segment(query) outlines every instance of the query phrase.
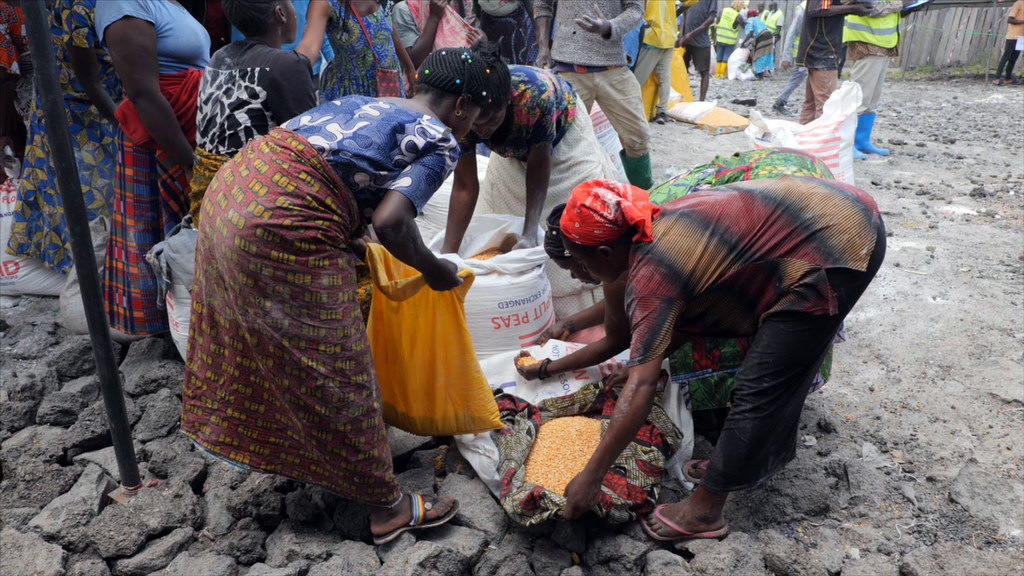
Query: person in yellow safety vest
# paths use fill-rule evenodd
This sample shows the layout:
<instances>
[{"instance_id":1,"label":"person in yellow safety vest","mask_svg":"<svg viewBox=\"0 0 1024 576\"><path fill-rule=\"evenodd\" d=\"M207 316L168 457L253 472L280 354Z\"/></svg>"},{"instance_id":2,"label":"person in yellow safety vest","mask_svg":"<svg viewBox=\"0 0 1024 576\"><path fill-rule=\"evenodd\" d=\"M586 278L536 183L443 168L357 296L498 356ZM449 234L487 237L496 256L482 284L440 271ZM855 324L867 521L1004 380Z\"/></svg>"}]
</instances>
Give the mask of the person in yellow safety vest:
<instances>
[{"instance_id":1,"label":"person in yellow safety vest","mask_svg":"<svg viewBox=\"0 0 1024 576\"><path fill-rule=\"evenodd\" d=\"M777 43L780 38L785 22L785 16L783 11L778 9L778 2L770 2L768 10L762 18L771 34L775 37Z\"/></svg>"},{"instance_id":2,"label":"person in yellow safety vest","mask_svg":"<svg viewBox=\"0 0 1024 576\"><path fill-rule=\"evenodd\" d=\"M746 10L749 3L745 0L734 0L730 6L723 9L722 13L715 27L716 55L716 78L726 78L727 63L729 58L736 46L739 34L745 23L745 19L739 12Z\"/></svg>"},{"instance_id":3,"label":"person in yellow safety vest","mask_svg":"<svg viewBox=\"0 0 1024 576\"><path fill-rule=\"evenodd\" d=\"M875 147L870 141L876 116L876 108L880 99L882 89L890 58L898 56L900 13L898 11L878 16L846 15L842 39L848 46L847 58L851 63L851 79L861 85L862 93L862 100L858 110L858 119L854 147L854 157L860 159L865 159L867 154L889 155L888 149ZM896 11L902 7L897 4Z\"/></svg>"}]
</instances>

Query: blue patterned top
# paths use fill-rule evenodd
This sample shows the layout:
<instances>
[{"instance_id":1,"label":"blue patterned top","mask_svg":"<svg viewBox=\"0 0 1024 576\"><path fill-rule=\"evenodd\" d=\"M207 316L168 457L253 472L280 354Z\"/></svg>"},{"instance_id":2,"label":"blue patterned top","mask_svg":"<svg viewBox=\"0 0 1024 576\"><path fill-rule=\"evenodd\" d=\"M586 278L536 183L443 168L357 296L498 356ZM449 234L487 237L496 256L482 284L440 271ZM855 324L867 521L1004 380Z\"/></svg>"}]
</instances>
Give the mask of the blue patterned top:
<instances>
[{"instance_id":1,"label":"blue patterned top","mask_svg":"<svg viewBox=\"0 0 1024 576\"><path fill-rule=\"evenodd\" d=\"M395 190L408 198L419 212L453 170L459 158L459 147L449 128L436 118L418 113L396 105L363 96L349 96L336 101L328 102L301 114L281 126L302 136L327 159L352 193L364 215L376 208L387 191Z\"/></svg>"},{"instance_id":2,"label":"blue patterned top","mask_svg":"<svg viewBox=\"0 0 1024 576\"><path fill-rule=\"evenodd\" d=\"M378 96L376 72L378 63L382 69L400 70L401 66L393 40L389 11L383 5L371 14L361 17L352 11L346 0L329 0L331 11L326 33L335 56L328 64L320 80L321 101L326 101L349 95ZM359 21L367 28L365 34ZM372 45L367 39L367 34L372 41Z\"/></svg>"}]
</instances>

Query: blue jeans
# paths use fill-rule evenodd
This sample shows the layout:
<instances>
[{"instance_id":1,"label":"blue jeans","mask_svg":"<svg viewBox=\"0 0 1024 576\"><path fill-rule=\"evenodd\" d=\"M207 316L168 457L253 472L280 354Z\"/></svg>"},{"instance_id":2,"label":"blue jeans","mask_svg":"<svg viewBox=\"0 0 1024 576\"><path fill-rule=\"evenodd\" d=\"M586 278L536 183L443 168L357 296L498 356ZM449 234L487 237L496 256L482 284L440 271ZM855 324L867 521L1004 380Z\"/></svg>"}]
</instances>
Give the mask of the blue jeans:
<instances>
[{"instance_id":1,"label":"blue jeans","mask_svg":"<svg viewBox=\"0 0 1024 576\"><path fill-rule=\"evenodd\" d=\"M716 62L727 62L730 56L736 47L736 44L722 44L718 43L720 44L716 44Z\"/></svg>"}]
</instances>

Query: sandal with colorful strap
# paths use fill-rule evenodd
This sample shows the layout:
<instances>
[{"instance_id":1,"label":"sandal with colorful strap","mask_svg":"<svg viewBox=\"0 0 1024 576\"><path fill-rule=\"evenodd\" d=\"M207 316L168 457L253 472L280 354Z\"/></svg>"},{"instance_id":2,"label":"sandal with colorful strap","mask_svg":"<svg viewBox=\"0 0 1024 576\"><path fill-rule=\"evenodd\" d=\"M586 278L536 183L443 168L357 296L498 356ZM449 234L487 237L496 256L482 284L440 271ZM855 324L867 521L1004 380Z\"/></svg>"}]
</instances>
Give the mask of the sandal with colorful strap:
<instances>
[{"instance_id":1,"label":"sandal with colorful strap","mask_svg":"<svg viewBox=\"0 0 1024 576\"><path fill-rule=\"evenodd\" d=\"M460 506L457 500L453 501L452 507L444 516L426 522L427 513L436 505L433 499L429 501L419 494L407 494L411 502L412 518L408 525L397 528L385 534L373 537L374 545L381 545L389 542L397 538L405 532L435 527L448 523L458 513Z\"/></svg>"}]
</instances>

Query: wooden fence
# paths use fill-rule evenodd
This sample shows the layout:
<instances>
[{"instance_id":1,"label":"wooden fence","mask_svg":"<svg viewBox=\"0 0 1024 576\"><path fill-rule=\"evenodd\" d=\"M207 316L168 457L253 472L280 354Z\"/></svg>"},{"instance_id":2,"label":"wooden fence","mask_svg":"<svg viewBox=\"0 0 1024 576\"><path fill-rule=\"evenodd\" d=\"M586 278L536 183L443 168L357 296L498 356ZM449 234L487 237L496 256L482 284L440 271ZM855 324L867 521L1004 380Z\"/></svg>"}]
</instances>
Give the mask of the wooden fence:
<instances>
[{"instance_id":1,"label":"wooden fence","mask_svg":"<svg viewBox=\"0 0 1024 576\"><path fill-rule=\"evenodd\" d=\"M967 6L944 6L918 12L904 18L901 27L900 56L890 66L905 69L926 66L939 68L954 67L983 66L987 63L993 71L1003 48L1007 25L1006 17L1013 0L1004 0L996 4L992 2L955 2ZM791 22L793 14L800 0L777 0L780 8L784 10L787 22ZM731 0L719 0L719 10L731 4ZM751 0L750 7L754 9L761 0ZM1024 58L1019 58L1018 68L1024 64Z\"/></svg>"}]
</instances>

